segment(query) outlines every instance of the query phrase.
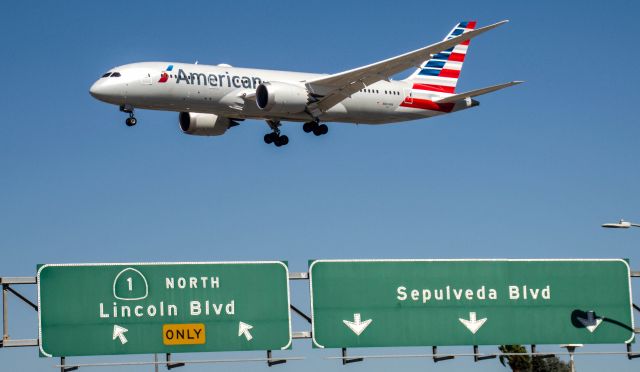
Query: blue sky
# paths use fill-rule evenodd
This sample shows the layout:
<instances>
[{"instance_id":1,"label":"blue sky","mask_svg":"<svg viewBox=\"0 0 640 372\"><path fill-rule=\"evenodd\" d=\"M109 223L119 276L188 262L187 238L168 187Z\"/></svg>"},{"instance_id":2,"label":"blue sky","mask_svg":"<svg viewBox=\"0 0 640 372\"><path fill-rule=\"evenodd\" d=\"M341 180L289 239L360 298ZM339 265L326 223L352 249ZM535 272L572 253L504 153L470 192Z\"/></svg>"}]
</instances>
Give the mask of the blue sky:
<instances>
[{"instance_id":1,"label":"blue sky","mask_svg":"<svg viewBox=\"0 0 640 372\"><path fill-rule=\"evenodd\" d=\"M33 276L37 263L76 262L288 259L292 271L304 271L309 258L564 258L585 257L630 258L632 268L640 269L640 230L604 230L598 225L621 218L640 221L639 126L637 116L638 52L635 31L639 7L634 1L582 2L421 2L402 5L385 1L308 3L295 1L189 2L20 2L8 3L0 14L0 30L3 36L2 121L0 128L0 248L0 276ZM525 84L480 98L480 107L444 117L396 125L374 127L331 124L329 134L318 138L304 133L298 124L283 125L291 143L280 150L261 141L268 128L263 122L248 121L218 138L193 137L180 134L176 113L139 111L137 127L128 128L117 108L94 100L87 92L91 83L112 66L138 61L161 60L315 72L338 72L393 56L440 40L457 21L477 18L481 26L508 18L512 22L473 40L458 87L462 91L513 80L526 80ZM308 360L277 367L281 370L337 370L344 367L324 357L338 355L338 350L311 350L309 341L299 341L288 355L305 355ZM34 371L49 367L56 361L38 358L35 349L0 350L2 369ZM599 371L605 366L622 371L637 370L639 361L629 362L623 357L582 357L577 359L580 371ZM14 301L12 305L12 337L36 337L36 316ZM347 367L354 370L423 369L429 360L370 361ZM436 365L442 372L472 367L468 357ZM309 307L304 282L293 286L293 303ZM188 355L192 358L262 356L261 353ZM496 360L475 364L476 370L492 371L501 368ZM425 349L363 350L363 352L388 353L429 352ZM260 365L223 366L228 370L267 369ZM619 346L589 346L585 350L624 350ZM77 358L81 361L116 361L112 358ZM143 360L151 357L135 356L116 360ZM306 324L296 321L295 330L305 330ZM468 352L470 348L446 348L451 351ZM204 366L189 366L190 371L206 370Z\"/></svg>"}]
</instances>

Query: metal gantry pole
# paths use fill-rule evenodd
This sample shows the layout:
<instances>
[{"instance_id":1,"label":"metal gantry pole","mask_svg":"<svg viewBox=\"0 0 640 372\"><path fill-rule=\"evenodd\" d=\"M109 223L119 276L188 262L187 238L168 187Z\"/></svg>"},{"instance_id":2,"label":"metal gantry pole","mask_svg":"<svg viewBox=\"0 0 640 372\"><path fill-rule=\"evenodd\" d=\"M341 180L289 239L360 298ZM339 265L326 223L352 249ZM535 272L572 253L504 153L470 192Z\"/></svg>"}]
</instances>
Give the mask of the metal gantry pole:
<instances>
[{"instance_id":1,"label":"metal gantry pole","mask_svg":"<svg viewBox=\"0 0 640 372\"><path fill-rule=\"evenodd\" d=\"M37 311L37 305L36 305L20 293L11 287L11 285L34 284L36 283L36 277L0 277L0 283L2 287L2 319L3 326L2 337L0 340L0 347L17 347L38 346L38 339L24 339L12 340L9 334L9 302L8 304L9 293L13 293L18 299L24 302Z\"/></svg>"},{"instance_id":2,"label":"metal gantry pole","mask_svg":"<svg viewBox=\"0 0 640 372\"><path fill-rule=\"evenodd\" d=\"M8 304L7 299L8 285L6 284L2 284L2 292L3 314L3 336L2 340L3 342L9 339L8 328Z\"/></svg>"},{"instance_id":3,"label":"metal gantry pole","mask_svg":"<svg viewBox=\"0 0 640 372\"><path fill-rule=\"evenodd\" d=\"M570 352L569 357L570 359L569 364L570 370L571 372L575 372L575 368L574 353L572 352Z\"/></svg>"}]
</instances>

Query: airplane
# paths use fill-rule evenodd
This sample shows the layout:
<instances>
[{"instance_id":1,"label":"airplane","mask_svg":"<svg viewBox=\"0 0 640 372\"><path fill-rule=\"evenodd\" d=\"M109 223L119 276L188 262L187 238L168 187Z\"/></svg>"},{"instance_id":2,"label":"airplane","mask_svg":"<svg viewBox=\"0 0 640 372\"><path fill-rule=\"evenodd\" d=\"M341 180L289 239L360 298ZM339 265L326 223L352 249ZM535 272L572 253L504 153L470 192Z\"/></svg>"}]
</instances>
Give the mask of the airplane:
<instances>
[{"instance_id":1,"label":"airplane","mask_svg":"<svg viewBox=\"0 0 640 372\"><path fill-rule=\"evenodd\" d=\"M470 39L508 22L505 20L476 29L476 21L465 21L457 24L443 41L368 65L334 74L320 74L233 67L227 64L207 65L170 62L141 62L115 67L103 75L90 87L90 94L97 99L118 106L122 112L127 113L126 126L134 126L137 122L133 109L147 109L179 112L179 126L185 134L202 136L218 136L247 119L265 120L271 131L264 136L264 142L279 147L288 144L289 138L280 131L281 121L300 122L304 131L319 136L328 134L327 122L380 125L432 117L459 111L480 105L475 97L518 84L523 81L515 81L460 93L454 91L468 50ZM390 77L413 67L417 69L404 80L394 80Z\"/></svg>"}]
</instances>

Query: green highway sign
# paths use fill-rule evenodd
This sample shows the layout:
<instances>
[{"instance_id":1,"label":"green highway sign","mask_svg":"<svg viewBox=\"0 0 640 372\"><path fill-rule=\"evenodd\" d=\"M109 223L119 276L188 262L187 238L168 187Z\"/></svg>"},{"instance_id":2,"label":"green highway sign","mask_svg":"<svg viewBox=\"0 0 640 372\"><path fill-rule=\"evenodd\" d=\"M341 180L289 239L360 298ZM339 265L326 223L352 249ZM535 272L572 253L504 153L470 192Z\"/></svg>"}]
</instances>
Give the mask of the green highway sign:
<instances>
[{"instance_id":1,"label":"green highway sign","mask_svg":"<svg viewBox=\"0 0 640 372\"><path fill-rule=\"evenodd\" d=\"M314 346L323 348L406 346L482 345L518 344L631 343L634 335L630 286L630 268L625 260L318 260L311 263L309 270L312 316L312 333Z\"/></svg>"},{"instance_id":2,"label":"green highway sign","mask_svg":"<svg viewBox=\"0 0 640 372\"><path fill-rule=\"evenodd\" d=\"M43 356L67 356L224 351L287 349L291 344L291 330L288 269L284 263L276 261L257 262L86 264L49 264L40 266L37 273L39 314L40 350Z\"/></svg>"}]
</instances>

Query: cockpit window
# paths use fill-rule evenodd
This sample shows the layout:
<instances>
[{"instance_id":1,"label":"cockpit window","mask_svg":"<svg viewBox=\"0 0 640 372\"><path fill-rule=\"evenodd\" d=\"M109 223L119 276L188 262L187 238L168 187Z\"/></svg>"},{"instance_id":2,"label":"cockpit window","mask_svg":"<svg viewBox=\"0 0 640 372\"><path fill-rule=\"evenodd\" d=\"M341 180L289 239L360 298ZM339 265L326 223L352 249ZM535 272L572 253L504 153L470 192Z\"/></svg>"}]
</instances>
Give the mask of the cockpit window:
<instances>
[{"instance_id":1,"label":"cockpit window","mask_svg":"<svg viewBox=\"0 0 640 372\"><path fill-rule=\"evenodd\" d=\"M102 74L102 78L105 78L110 76L111 74L111 72L109 72L105 73L103 76Z\"/></svg>"},{"instance_id":2,"label":"cockpit window","mask_svg":"<svg viewBox=\"0 0 640 372\"><path fill-rule=\"evenodd\" d=\"M115 72L111 74L111 77L119 77L122 75L118 72Z\"/></svg>"}]
</instances>

